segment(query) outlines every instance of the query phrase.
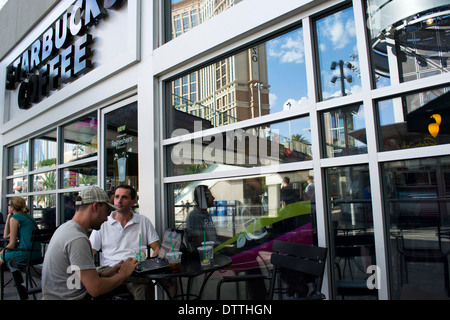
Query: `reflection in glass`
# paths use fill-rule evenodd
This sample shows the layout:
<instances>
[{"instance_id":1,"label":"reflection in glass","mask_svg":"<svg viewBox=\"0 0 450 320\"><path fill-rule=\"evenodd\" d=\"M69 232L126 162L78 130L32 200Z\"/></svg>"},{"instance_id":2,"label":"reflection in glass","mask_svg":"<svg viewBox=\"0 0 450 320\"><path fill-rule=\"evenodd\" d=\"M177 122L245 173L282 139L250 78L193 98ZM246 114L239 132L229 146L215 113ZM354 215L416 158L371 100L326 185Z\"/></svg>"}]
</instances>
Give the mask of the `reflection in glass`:
<instances>
[{"instance_id":1,"label":"reflection in glass","mask_svg":"<svg viewBox=\"0 0 450 320\"><path fill-rule=\"evenodd\" d=\"M56 194L46 194L44 195L39 195L33 196L33 216L38 224L39 228L43 229L50 228L54 228L56 225Z\"/></svg>"},{"instance_id":2,"label":"reflection in glass","mask_svg":"<svg viewBox=\"0 0 450 320\"><path fill-rule=\"evenodd\" d=\"M322 118L324 131L323 135L325 139L324 151L324 155L329 158L350 155L365 153L367 152L364 112L363 105L354 105L325 112L322 114Z\"/></svg>"},{"instance_id":3,"label":"reflection in glass","mask_svg":"<svg viewBox=\"0 0 450 320\"><path fill-rule=\"evenodd\" d=\"M64 163L66 163L95 156L97 156L98 139L97 134L97 113L95 112L81 118L70 124L63 127L64 143Z\"/></svg>"},{"instance_id":4,"label":"reflection in glass","mask_svg":"<svg viewBox=\"0 0 450 320\"><path fill-rule=\"evenodd\" d=\"M167 127L166 137L171 137L176 129L184 129L190 132L194 132L194 122L200 122L202 130L234 123L269 114L280 112L285 110L305 107L308 103L306 72L304 57L303 28L299 28L268 41L250 48L205 67L194 71L189 74L178 77L167 83L167 93L168 97L166 105Z\"/></svg>"},{"instance_id":5,"label":"reflection in glass","mask_svg":"<svg viewBox=\"0 0 450 320\"><path fill-rule=\"evenodd\" d=\"M47 167L52 167L56 165L57 155L57 143L56 130L46 134L35 139L34 140L33 149L34 147L34 170L36 170Z\"/></svg>"},{"instance_id":6,"label":"reflection in glass","mask_svg":"<svg viewBox=\"0 0 450 320\"><path fill-rule=\"evenodd\" d=\"M320 68L321 88L321 100L326 100L359 92L361 91L361 83L359 67L359 61L357 49L355 23L354 19L353 8L350 7L323 18L316 21L316 28Z\"/></svg>"},{"instance_id":7,"label":"reflection in glass","mask_svg":"<svg viewBox=\"0 0 450 320\"><path fill-rule=\"evenodd\" d=\"M212 18L217 15L244 0L213 1L209 0L165 0L166 10L166 16L170 14L170 22L166 23L166 42L172 39L180 36L200 24Z\"/></svg>"},{"instance_id":8,"label":"reflection in glass","mask_svg":"<svg viewBox=\"0 0 450 320\"><path fill-rule=\"evenodd\" d=\"M50 171L43 173L35 174L33 178L33 191L36 192L54 190L56 190L57 185L56 184L56 172L54 171Z\"/></svg>"},{"instance_id":9,"label":"reflection in glass","mask_svg":"<svg viewBox=\"0 0 450 320\"><path fill-rule=\"evenodd\" d=\"M432 90L380 101L377 103L380 125L380 140L379 145L380 151L385 151L414 148L450 143L450 94L447 88L437 88Z\"/></svg>"},{"instance_id":10,"label":"reflection in glass","mask_svg":"<svg viewBox=\"0 0 450 320\"><path fill-rule=\"evenodd\" d=\"M264 166L310 160L312 159L310 125L309 116L296 119L274 123L263 126L220 133L210 137L183 142L167 148L167 172L169 176L193 174L204 172L208 172L232 170L239 168ZM187 130L176 130L180 134L187 133Z\"/></svg>"},{"instance_id":11,"label":"reflection in glass","mask_svg":"<svg viewBox=\"0 0 450 320\"><path fill-rule=\"evenodd\" d=\"M9 169L9 175L15 175L24 173L28 172L28 163L29 159L28 154L28 142L26 142L9 148L9 153L8 151L9 159L8 163Z\"/></svg>"},{"instance_id":12,"label":"reflection in glass","mask_svg":"<svg viewBox=\"0 0 450 320\"><path fill-rule=\"evenodd\" d=\"M72 219L75 213L75 207L76 199L79 193L77 192L73 192L69 193L65 193L61 195L63 199L62 204L63 202L63 215L61 224Z\"/></svg>"},{"instance_id":13,"label":"reflection in glass","mask_svg":"<svg viewBox=\"0 0 450 320\"><path fill-rule=\"evenodd\" d=\"M106 139L105 143L106 151L106 190L112 190L120 184L128 184L133 186L138 192L138 141L137 118L137 102L108 113L105 117Z\"/></svg>"},{"instance_id":14,"label":"reflection in glass","mask_svg":"<svg viewBox=\"0 0 450 320\"><path fill-rule=\"evenodd\" d=\"M309 171L298 171L279 174L270 174L263 176L248 177L240 179L223 179L178 183L168 185L169 198L168 203L170 225L179 229L185 229L189 215L199 209L194 199L194 191L200 185L207 185L215 199L207 211L211 224L207 229L214 228L216 235L216 241L215 250L232 257L233 265L229 268L235 272L260 273L265 271L270 258L272 243L274 239L311 245L317 243L317 239L315 223L315 211L312 215L311 199L305 199L305 192ZM264 289L255 292L254 287L248 286L248 296L255 298L264 296ZM282 189L282 182L284 177L289 178L289 184ZM223 290L223 292L234 293L236 290Z\"/></svg>"},{"instance_id":15,"label":"reflection in glass","mask_svg":"<svg viewBox=\"0 0 450 320\"><path fill-rule=\"evenodd\" d=\"M97 185L97 167L96 163L89 163L73 167L67 168L63 170L63 180L64 188L82 187L87 186L93 185Z\"/></svg>"},{"instance_id":16,"label":"reflection in glass","mask_svg":"<svg viewBox=\"0 0 450 320\"><path fill-rule=\"evenodd\" d=\"M391 286L394 299L398 299L403 285L410 285L443 297L448 297L448 264L450 219L450 157L417 159L387 163L382 166L384 183L383 187L385 202L386 219L392 248L390 257L391 277Z\"/></svg>"},{"instance_id":17,"label":"reflection in glass","mask_svg":"<svg viewBox=\"0 0 450 320\"><path fill-rule=\"evenodd\" d=\"M327 187L328 212L331 234L332 234L330 248L333 265L333 292L336 297L341 298L354 295L358 299L367 299L377 295L377 289L368 290L366 283L368 275L366 271L369 266L375 264L375 249L372 212L371 194L368 165L354 166L331 168L327 168L325 172ZM361 288L357 294L350 291L351 287Z\"/></svg>"},{"instance_id":18,"label":"reflection in glass","mask_svg":"<svg viewBox=\"0 0 450 320\"><path fill-rule=\"evenodd\" d=\"M11 194L16 194L27 193L28 191L28 175L24 177L16 178L8 180L8 190L7 192Z\"/></svg>"},{"instance_id":19,"label":"reflection in glass","mask_svg":"<svg viewBox=\"0 0 450 320\"><path fill-rule=\"evenodd\" d=\"M449 27L450 19L448 12L450 8L448 1L407 1L397 0L388 2L380 0L366 0L367 12L367 24L369 41L371 45L372 67L375 86L378 88L422 78L438 74L449 72L448 61L449 55L447 45L450 35Z\"/></svg>"}]
</instances>

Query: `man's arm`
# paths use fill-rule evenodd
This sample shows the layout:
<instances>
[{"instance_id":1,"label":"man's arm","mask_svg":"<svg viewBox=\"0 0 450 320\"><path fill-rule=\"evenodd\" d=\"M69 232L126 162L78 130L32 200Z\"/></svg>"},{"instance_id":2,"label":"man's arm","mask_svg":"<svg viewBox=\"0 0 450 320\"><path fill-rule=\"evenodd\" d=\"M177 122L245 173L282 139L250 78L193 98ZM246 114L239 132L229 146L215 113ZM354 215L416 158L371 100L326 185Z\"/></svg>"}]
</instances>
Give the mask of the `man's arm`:
<instances>
[{"instance_id":1,"label":"man's arm","mask_svg":"<svg viewBox=\"0 0 450 320\"><path fill-rule=\"evenodd\" d=\"M95 269L81 270L80 273L80 279L87 291L92 297L96 297L107 293L113 290L121 284L126 278L130 276L137 266L139 264L137 260L129 258L121 264L120 268L117 273L109 277L100 277Z\"/></svg>"},{"instance_id":2,"label":"man's arm","mask_svg":"<svg viewBox=\"0 0 450 320\"><path fill-rule=\"evenodd\" d=\"M154 242L150 244L149 245L152 250L153 250L153 255L152 255L153 257L158 255L161 247L161 245L160 241L156 241Z\"/></svg>"}]
</instances>

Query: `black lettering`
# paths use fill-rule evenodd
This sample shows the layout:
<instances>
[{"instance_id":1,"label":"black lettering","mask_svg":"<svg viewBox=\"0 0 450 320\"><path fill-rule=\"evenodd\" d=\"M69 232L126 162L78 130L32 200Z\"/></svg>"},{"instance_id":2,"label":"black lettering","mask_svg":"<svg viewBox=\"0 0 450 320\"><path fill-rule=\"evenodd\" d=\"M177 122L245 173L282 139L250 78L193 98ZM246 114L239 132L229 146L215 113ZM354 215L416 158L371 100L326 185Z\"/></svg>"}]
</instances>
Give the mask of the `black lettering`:
<instances>
[{"instance_id":1,"label":"black lettering","mask_svg":"<svg viewBox=\"0 0 450 320\"><path fill-rule=\"evenodd\" d=\"M60 70L59 65L60 67L60 56L58 55L48 63L48 86L49 90L56 90L59 88Z\"/></svg>"},{"instance_id":2,"label":"black lettering","mask_svg":"<svg viewBox=\"0 0 450 320\"><path fill-rule=\"evenodd\" d=\"M55 38L54 40L56 49L67 48L67 47L72 39L68 26L69 13L65 13L55 24Z\"/></svg>"},{"instance_id":3,"label":"black lettering","mask_svg":"<svg viewBox=\"0 0 450 320\"><path fill-rule=\"evenodd\" d=\"M66 83L70 81L72 79L73 75L73 46L69 46L68 48L64 50L61 54L61 63L60 67L61 71L60 70L61 81L62 83Z\"/></svg>"},{"instance_id":4,"label":"black lettering","mask_svg":"<svg viewBox=\"0 0 450 320\"><path fill-rule=\"evenodd\" d=\"M36 75L32 75L29 80L28 82L27 91L27 100L31 103L35 103L39 102L38 87L39 89L39 77Z\"/></svg>"},{"instance_id":5,"label":"black lettering","mask_svg":"<svg viewBox=\"0 0 450 320\"><path fill-rule=\"evenodd\" d=\"M12 65L11 65L7 67L6 76L6 90L13 90L16 88L15 73L15 67Z\"/></svg>"},{"instance_id":6,"label":"black lettering","mask_svg":"<svg viewBox=\"0 0 450 320\"><path fill-rule=\"evenodd\" d=\"M85 25L89 27L95 24L99 20L104 19L107 15L105 9L100 7L98 3L98 0L85 0Z\"/></svg>"},{"instance_id":7,"label":"black lettering","mask_svg":"<svg viewBox=\"0 0 450 320\"><path fill-rule=\"evenodd\" d=\"M87 72L92 68L92 62L88 59L92 54L91 48L87 47L92 43L92 35L86 34L82 37L76 41L74 48L74 76L78 76Z\"/></svg>"},{"instance_id":8,"label":"black lettering","mask_svg":"<svg viewBox=\"0 0 450 320\"><path fill-rule=\"evenodd\" d=\"M30 70L29 67L29 52L27 49L22 55L21 63L20 76L20 80L25 80L27 77Z\"/></svg>"},{"instance_id":9,"label":"black lettering","mask_svg":"<svg viewBox=\"0 0 450 320\"><path fill-rule=\"evenodd\" d=\"M18 97L18 105L20 109L25 110L30 108L31 106L28 100L27 93L28 83L24 81L20 86L19 88Z\"/></svg>"},{"instance_id":10,"label":"black lettering","mask_svg":"<svg viewBox=\"0 0 450 320\"><path fill-rule=\"evenodd\" d=\"M44 65L39 71L39 82L38 95L40 101L42 99L49 94L48 85L49 78L48 77L48 65Z\"/></svg>"}]
</instances>

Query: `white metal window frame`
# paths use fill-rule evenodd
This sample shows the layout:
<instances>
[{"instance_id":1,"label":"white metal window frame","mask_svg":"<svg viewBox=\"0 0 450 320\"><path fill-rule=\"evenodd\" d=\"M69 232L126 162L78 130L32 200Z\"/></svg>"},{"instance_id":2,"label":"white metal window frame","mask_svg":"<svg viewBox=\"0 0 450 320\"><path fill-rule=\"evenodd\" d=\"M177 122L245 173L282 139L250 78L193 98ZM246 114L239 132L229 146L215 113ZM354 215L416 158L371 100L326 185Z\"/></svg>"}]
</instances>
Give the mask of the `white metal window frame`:
<instances>
[{"instance_id":1,"label":"white metal window frame","mask_svg":"<svg viewBox=\"0 0 450 320\"><path fill-rule=\"evenodd\" d=\"M376 129L375 105L377 100L405 94L449 83L450 74L444 74L372 90L372 79L366 33L365 28L356 28L357 42L363 92L356 94L324 101L317 101L318 80L315 73L316 66L313 44L314 16L346 2L342 1L313 2L309 1L283 1L274 6L272 0L245 0L194 29L154 50L154 59L153 72L159 86L159 97L165 97L164 81L205 63L272 33L297 23L303 27L308 89L310 108L302 111L292 110L260 117L221 127L193 133L174 138L161 139L160 173L165 172L165 148L173 144L210 135L214 133L259 125L309 114L311 126L313 160L297 163L230 171L223 173L209 173L172 177L161 177L162 185L195 180L244 177L249 175L312 169L317 181L324 181L324 168L363 164L368 165L372 192L372 200L377 264L381 270L379 300L389 299L389 273L387 252L385 222L383 213L380 164L390 161L448 155L448 145L441 145L422 148L384 152L378 152ZM362 103L364 107L368 153L364 154L335 158L320 158L320 112L339 106ZM319 245L327 245L327 219L324 206L326 191L322 182L322 188L316 189L317 211L317 221ZM356 26L364 26L366 18L363 0L352 0ZM328 276L324 282L324 292L329 293ZM234 24L228 22L251 15L249 20L244 19ZM166 219L167 210L161 205L162 219ZM164 186L160 196L161 204L166 198ZM164 136L164 127L159 127L160 138ZM164 104L160 103L160 114L164 114ZM174 50L181 47L187 50Z\"/></svg>"}]
</instances>

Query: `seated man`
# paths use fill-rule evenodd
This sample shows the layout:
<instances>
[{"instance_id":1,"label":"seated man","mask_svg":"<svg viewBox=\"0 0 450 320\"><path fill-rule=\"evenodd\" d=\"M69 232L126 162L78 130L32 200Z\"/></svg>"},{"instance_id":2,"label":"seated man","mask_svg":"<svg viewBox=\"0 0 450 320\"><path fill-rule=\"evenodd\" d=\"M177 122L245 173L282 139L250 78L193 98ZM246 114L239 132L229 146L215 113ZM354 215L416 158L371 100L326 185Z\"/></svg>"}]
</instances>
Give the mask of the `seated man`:
<instances>
[{"instance_id":1,"label":"seated man","mask_svg":"<svg viewBox=\"0 0 450 320\"><path fill-rule=\"evenodd\" d=\"M151 221L145 216L133 213L132 208L136 201L137 194L135 189L128 185L120 185L115 189L114 203L118 210L112 212L108 219L97 232L95 229L91 234L90 239L94 254L102 249L100 264L103 267L107 266L111 267L117 264L117 262L125 259L129 257L134 257L139 244L139 237L143 246L149 245L153 252L153 256L157 256L161 247L158 234L157 234ZM144 283L130 282L126 283L127 290L134 295L135 300L145 300L154 299L154 287L151 281L149 280Z\"/></svg>"},{"instance_id":2,"label":"seated man","mask_svg":"<svg viewBox=\"0 0 450 320\"><path fill-rule=\"evenodd\" d=\"M91 246L87 234L89 229L98 230L106 219L110 207L114 208L110 203L105 191L96 186L89 186L84 189L76 200L76 211L73 219L60 226L54 234L47 249L42 272L42 286L43 300L80 300L103 295L113 290L129 277L138 265L138 260L131 258L121 261L100 277L97 272Z\"/></svg>"},{"instance_id":3,"label":"seated man","mask_svg":"<svg viewBox=\"0 0 450 320\"><path fill-rule=\"evenodd\" d=\"M197 252L197 247L201 246L203 241L217 241L217 235L214 223L207 209L213 205L215 199L208 187L204 185L198 185L194 191L193 196L195 204L193 210L188 215L186 222L186 233L188 250L191 252Z\"/></svg>"}]
</instances>

